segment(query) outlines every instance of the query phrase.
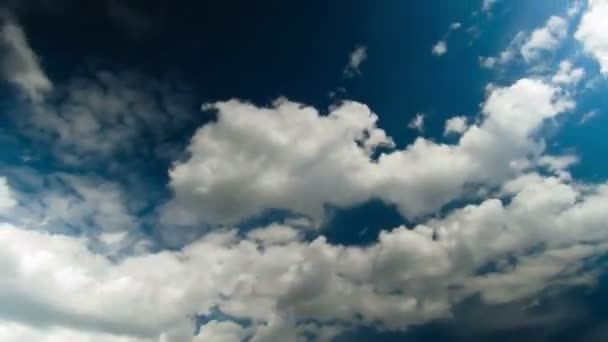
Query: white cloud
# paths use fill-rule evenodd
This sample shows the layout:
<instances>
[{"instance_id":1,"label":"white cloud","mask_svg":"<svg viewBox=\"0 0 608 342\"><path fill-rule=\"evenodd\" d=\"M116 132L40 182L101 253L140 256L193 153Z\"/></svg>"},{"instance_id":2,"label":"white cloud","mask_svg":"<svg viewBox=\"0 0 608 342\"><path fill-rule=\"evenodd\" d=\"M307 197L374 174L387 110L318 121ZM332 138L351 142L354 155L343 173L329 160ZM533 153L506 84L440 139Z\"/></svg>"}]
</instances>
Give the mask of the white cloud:
<instances>
[{"instance_id":1,"label":"white cloud","mask_svg":"<svg viewBox=\"0 0 608 342\"><path fill-rule=\"evenodd\" d=\"M207 220L234 220L254 214L265 208L286 208L318 218L322 216L323 208L322 199L329 199L331 203L350 205L364 200L366 184L370 181L369 166L370 153L378 146L393 146L392 142L381 129L376 128L377 116L371 112L367 106L352 102L347 102L335 108L326 116L322 116L313 108L281 99L270 108L261 108L235 100L213 104L218 113L218 120L200 128L194 136L188 149L191 158L182 163L177 163L170 172L171 186L177 194L178 208L183 212L169 217L171 222L185 218L183 208Z\"/></svg>"},{"instance_id":2,"label":"white cloud","mask_svg":"<svg viewBox=\"0 0 608 342\"><path fill-rule=\"evenodd\" d=\"M608 16L608 1L604 0L595 0L590 2L587 10L582 18L579 26L575 34L575 38L581 42L585 51L594 57L598 62L601 68L601 72L604 74L608 73L608 35L605 34L608 32L608 23L606 19Z\"/></svg>"},{"instance_id":3,"label":"white cloud","mask_svg":"<svg viewBox=\"0 0 608 342\"><path fill-rule=\"evenodd\" d=\"M376 126L377 116L361 103L346 102L336 107L327 115L320 115L316 109L284 100L279 101L269 108L262 108L235 100L211 105L218 110L218 120L199 128L188 147L189 159L176 163L170 172L171 182L175 197L163 210L164 223L191 225L202 222L215 223L234 223L267 209L280 208L311 217L318 223L324 218L324 204L346 207L375 198L397 205L402 214L409 217L428 214L461 195L467 183L483 184L499 182L513 173L512 162L541 154L544 144L530 137L544 121L572 108L574 104L563 97L559 88L534 79L523 79L508 87L497 87L491 91L482 109L482 120L465 132L456 145L447 145L420 138L404 149L380 153L376 162L370 158L378 146L393 146L392 139ZM441 165L450 165L449 171Z\"/></svg>"},{"instance_id":4,"label":"white cloud","mask_svg":"<svg viewBox=\"0 0 608 342\"><path fill-rule=\"evenodd\" d=\"M558 72L552 77L552 82L558 84L567 84L565 85L575 84L579 83L585 75L585 71L582 67L574 68L572 62L565 60L560 63Z\"/></svg>"},{"instance_id":5,"label":"white cloud","mask_svg":"<svg viewBox=\"0 0 608 342\"><path fill-rule=\"evenodd\" d=\"M47 77L40 64L38 56L32 50L28 43L22 28L17 23L12 20L4 18L4 23L0 25L0 48L4 51L0 59L0 65L3 77L18 87L24 94L28 98L32 101L37 102L42 100L45 94L52 90L53 86L51 82Z\"/></svg>"},{"instance_id":6,"label":"white cloud","mask_svg":"<svg viewBox=\"0 0 608 342\"><path fill-rule=\"evenodd\" d=\"M301 237L299 231L287 225L271 224L270 226L253 230L248 233L247 236L250 240L258 242L264 245L268 244L272 245L288 243L290 242L297 241Z\"/></svg>"},{"instance_id":7,"label":"white cloud","mask_svg":"<svg viewBox=\"0 0 608 342\"><path fill-rule=\"evenodd\" d=\"M497 62L497 59L494 57L479 57L480 62L481 66L487 69L491 69L495 67Z\"/></svg>"},{"instance_id":8,"label":"white cloud","mask_svg":"<svg viewBox=\"0 0 608 342\"><path fill-rule=\"evenodd\" d=\"M447 135L451 133L462 134L468 129L469 125L468 126L467 118L463 116L459 116L448 119L445 124L444 135Z\"/></svg>"},{"instance_id":9,"label":"white cloud","mask_svg":"<svg viewBox=\"0 0 608 342\"><path fill-rule=\"evenodd\" d=\"M248 329L244 328L241 326L232 322L224 322L212 321L201 326L199 335L192 342L204 342L208 341L217 342L232 342L245 340L249 335Z\"/></svg>"},{"instance_id":10,"label":"white cloud","mask_svg":"<svg viewBox=\"0 0 608 342\"><path fill-rule=\"evenodd\" d=\"M448 40L453 32L461 29L463 25L459 22L454 22L449 25L447 32L444 35L442 39L440 40L433 46L431 51L433 55L438 56L442 56L448 52Z\"/></svg>"},{"instance_id":11,"label":"white cloud","mask_svg":"<svg viewBox=\"0 0 608 342\"><path fill-rule=\"evenodd\" d=\"M586 284L592 279L580 268L583 260L606 253L607 246L603 243L608 237L604 226L608 216L604 209L608 196L608 185L595 185L585 188L554 178L531 173L504 184L504 192L513 196L507 205L493 198L455 210L445 217L430 220L410 229L403 227L381 233L378 241L366 247L347 247L331 245L322 236L311 242L295 240L260 241L259 237L239 238L234 230L210 234L178 251L132 256L114 263L88 250L84 239L23 230L9 225L0 226L0 276L11 280L0 284L0 315L11 321L0 325L0 331L33 331L34 337L38 326L53 326L50 336L80 336L81 340L124 336L126 341L185 341L192 339L193 314L209 314L217 309L229 316L251 320L245 328L231 321L206 323L195 340L252 337L252 341L296 340L297 336L305 333L334 335L340 331L342 324L375 324L381 328L401 329L433 319L449 317L452 307L468 296L479 292L487 303L499 303L528 298L553 285ZM497 263L496 271L478 274L477 270L490 262ZM326 324L303 327L298 324L312 319ZM544 247L533 251L541 242Z\"/></svg>"},{"instance_id":12,"label":"white cloud","mask_svg":"<svg viewBox=\"0 0 608 342\"><path fill-rule=\"evenodd\" d=\"M447 53L447 45L446 41L442 40L440 40L434 45L432 49L432 53L437 56L441 56Z\"/></svg>"},{"instance_id":13,"label":"white cloud","mask_svg":"<svg viewBox=\"0 0 608 342\"><path fill-rule=\"evenodd\" d=\"M545 155L543 139L537 134L546 121L575 107L559 84L525 77L509 86L490 86L478 118L451 117L444 131L462 134L456 144L442 144L421 137L401 150L377 124L378 118L366 105L346 101L321 114L317 109L283 99L266 108L233 99L204 106L217 111L217 119L200 127L188 145L188 158L176 162L170 172L170 186L175 196L160 212L165 228L172 229L171 223L195 224L214 223L216 229L177 250L151 251L145 248L130 254L114 253L131 231L140 228L141 221L133 214L139 206L128 201L120 185L92 177L58 174L38 178L33 194L10 189L5 178L0 177L0 210L9 213L0 228L0 341L86 341L161 342L249 340L253 342L296 341L305 337L327 342L346 327L371 324L381 329L403 330L412 325L449 317L462 299L478 294L487 304L526 299L556 285L590 284L594 271L582 268L584 260L606 254L608 184L582 184L563 176L577 157ZM104 114L77 115L65 108L56 111L40 105L48 114L27 123L60 136L60 146L84 153L100 153L117 147L94 147L112 134L99 127L133 119L136 135L163 129L173 118L164 119L161 126L149 127L148 116L126 114L122 102L156 114L136 87L124 87L108 74L111 92L84 81L69 91L69 104L79 105L79 111ZM349 247L331 244L322 236L308 242L301 231L324 220L324 205L347 207L375 198L394 205L405 216L417 218L420 224L381 232L377 241L365 246ZM306 216L253 229L246 233L223 227L276 207ZM474 198L478 202L438 215L438 209L453 200ZM212 319L216 311L251 322L242 326L237 321ZM196 315L212 316L194 337ZM555 176L536 174L537 167L550 170ZM413 126L421 130L424 121L421 114ZM571 80L572 66L564 65L565 75ZM130 134L113 136L131 143ZM488 264L497 265L492 271L480 272ZM111 253L95 244L110 245ZM491 193L486 199L474 195Z\"/></svg>"},{"instance_id":14,"label":"white cloud","mask_svg":"<svg viewBox=\"0 0 608 342\"><path fill-rule=\"evenodd\" d=\"M344 72L345 75L351 77L360 74L360 66L367 58L367 48L364 46L359 46L354 49L350 55L348 64Z\"/></svg>"},{"instance_id":15,"label":"white cloud","mask_svg":"<svg viewBox=\"0 0 608 342\"><path fill-rule=\"evenodd\" d=\"M554 51L566 37L568 32L568 21L558 16L552 16L547 22L544 27L534 30L521 48L521 53L525 60L529 62L539 57L542 51Z\"/></svg>"},{"instance_id":16,"label":"white cloud","mask_svg":"<svg viewBox=\"0 0 608 342\"><path fill-rule=\"evenodd\" d=\"M414 129L420 132L422 132L424 128L424 124L425 114L423 113L417 113L415 117L412 119L408 125L409 128Z\"/></svg>"}]
</instances>

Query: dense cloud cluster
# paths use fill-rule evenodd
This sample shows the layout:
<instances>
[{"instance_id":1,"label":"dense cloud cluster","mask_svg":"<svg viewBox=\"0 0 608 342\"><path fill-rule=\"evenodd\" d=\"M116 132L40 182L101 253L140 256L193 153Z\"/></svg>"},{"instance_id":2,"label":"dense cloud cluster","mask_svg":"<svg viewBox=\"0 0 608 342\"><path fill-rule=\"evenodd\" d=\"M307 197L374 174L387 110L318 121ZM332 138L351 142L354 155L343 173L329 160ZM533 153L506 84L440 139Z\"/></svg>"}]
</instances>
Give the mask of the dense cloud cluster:
<instances>
[{"instance_id":1,"label":"dense cloud cluster","mask_svg":"<svg viewBox=\"0 0 608 342\"><path fill-rule=\"evenodd\" d=\"M253 341L295 340L300 333L331 334L349 326L375 323L390 329L403 329L409 325L448 316L453 305L470 294L480 293L486 302L501 303L524 298L549 286L593 282L592 271L584 269L582 261L599 256L606 249L604 224L608 219L604 206L608 198L608 184L590 189L555 178L529 173L507 183L501 189L502 196L512 196L508 205L497 198L456 210L444 218L431 220L416 227L401 227L381 234L377 242L367 247L346 247L330 245L322 236L310 242L301 239L294 228L283 226L261 228L241 239L233 229L210 234L179 251L133 256L115 263L89 250L83 239L21 229L5 224L0 231L2 248L0 261L3 265L3 316L10 316L27 325L61 325L72 329L97 331L117 335L132 335L144 340L182 341L194 329L191 319L195 314L218 310L230 316L251 320L245 327L232 323L220 332L236 341L238 336L254 336ZM209 337L221 322L213 321L202 327L202 336ZM478 273L489 262L497 263L494 271ZM9 324L16 330L20 324ZM319 324L306 324L313 319Z\"/></svg>"},{"instance_id":2,"label":"dense cloud cluster","mask_svg":"<svg viewBox=\"0 0 608 342\"><path fill-rule=\"evenodd\" d=\"M505 85L490 84L476 117L455 116L444 123L445 135L455 140L451 143L420 137L407 146L399 146L378 124L378 116L365 104L346 100L324 111L282 98L265 107L235 99L205 104L202 110L215 112L216 119L197 128L186 149L185 158L176 158L168 173L171 197L142 215L145 206L117 183L98 176L60 172L44 174L29 169L3 170L0 190L0 341L85 341L162 342L201 341L328 341L349 329L364 326L403 331L413 325L450 317L456 305L476 294L486 303L505 303L529 299L546 290L578 285L592 285L598 274L586 265L607 252L608 184L577 181L568 171L579 159L573 155L551 155L541 135L546 124L577 109L574 89L588 74L566 58L548 76L531 74ZM91 157L110 161L120 151L133 158L138 152L129 149L145 136L158 146L172 129L188 121L181 90L134 75L103 72L62 85L51 84L16 20L7 20L0 29L0 47L8 53L1 59L4 78L18 88L27 100L24 115L15 119L29 138L57 142L56 157L72 165L89 162ZM309 230L327 220L326 207L348 208L376 199L396 207L401 215L418 223L381 232L377 240L365 246L344 246L330 243L322 232ZM519 38L518 51L528 64L567 38L567 19L552 17L545 26ZM601 25L596 22L608 6L606 1L596 1L584 15L575 36L604 69ZM161 248L151 236L187 234L202 227L207 230L177 249ZM292 219L241 229L241 223L275 208L292 213ZM349 60L354 71L367 55L363 48ZM495 1L484 1L484 10L490 10ZM143 226L154 233L142 235ZM66 96L57 102L57 91Z\"/></svg>"},{"instance_id":3,"label":"dense cloud cluster","mask_svg":"<svg viewBox=\"0 0 608 342\"><path fill-rule=\"evenodd\" d=\"M283 208L321 221L325 205L347 207L375 198L397 205L404 216L414 217L434 212L450 201L465 195L472 185L495 186L517 172L516 162L526 160L532 163L543 151L543 141L531 136L545 120L573 108L573 103L562 94L560 88L532 79L523 79L510 86L492 89L483 107L481 122L468 127L456 145L443 144L420 138L402 150L394 149L394 144L384 131L376 126L377 117L367 106L348 101L335 108L327 115L321 115L316 109L281 99L270 108L261 108L235 100L213 104L218 113L218 120L199 129L188 148L189 159L174 166L170 173L172 187L177 199L169 204L166 213L168 221L176 222L179 218L191 218L191 224L203 220L225 223L234 223L267 209ZM372 157L379 147L391 150Z\"/></svg>"}]
</instances>

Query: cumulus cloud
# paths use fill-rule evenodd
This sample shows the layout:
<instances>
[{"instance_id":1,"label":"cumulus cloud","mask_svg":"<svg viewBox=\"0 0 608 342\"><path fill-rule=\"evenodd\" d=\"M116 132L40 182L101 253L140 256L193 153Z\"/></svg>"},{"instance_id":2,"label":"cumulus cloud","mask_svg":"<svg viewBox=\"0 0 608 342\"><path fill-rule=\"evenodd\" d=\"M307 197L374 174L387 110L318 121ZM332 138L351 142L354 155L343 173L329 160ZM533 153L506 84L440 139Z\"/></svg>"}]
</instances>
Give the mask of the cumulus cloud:
<instances>
[{"instance_id":1,"label":"cumulus cloud","mask_svg":"<svg viewBox=\"0 0 608 342\"><path fill-rule=\"evenodd\" d=\"M375 161L372 153L379 147L393 147L393 141L376 125L377 117L367 106L353 102L345 102L326 115L321 115L316 109L282 99L267 109L236 100L209 105L217 111L218 120L199 128L188 147L189 159L175 164L170 173L170 185L176 197L164 207L164 221L188 225L203 222L234 223L268 209L284 209L313 218L317 222L323 219L325 205L346 207L375 198L395 204L404 216L414 217L431 213L462 194L466 184L495 184L512 174L511 163L542 153L543 143L532 138L532 133L541 127L543 121L573 108L573 103L562 95L559 88L538 80L523 79L508 87L498 87L491 92L482 109L482 122L467 129L456 145L447 145L420 138L404 149L381 152ZM442 165L450 165L449 170Z\"/></svg>"},{"instance_id":2,"label":"cumulus cloud","mask_svg":"<svg viewBox=\"0 0 608 342\"><path fill-rule=\"evenodd\" d=\"M491 69L494 68L497 62L497 58L493 57L479 57L480 65L485 68L487 69Z\"/></svg>"},{"instance_id":3,"label":"cumulus cloud","mask_svg":"<svg viewBox=\"0 0 608 342\"><path fill-rule=\"evenodd\" d=\"M2 72L2 76L7 80L19 88L28 99L37 102L42 100L45 94L52 90L53 85L46 75L40 63L39 58L29 45L22 28L16 21L7 16L2 16L0 12L0 49L2 52L0 59L0 65Z\"/></svg>"},{"instance_id":4,"label":"cumulus cloud","mask_svg":"<svg viewBox=\"0 0 608 342\"><path fill-rule=\"evenodd\" d=\"M437 56L441 56L447 53L447 44L444 40L440 40L434 45L432 49L432 53Z\"/></svg>"},{"instance_id":5,"label":"cumulus cloud","mask_svg":"<svg viewBox=\"0 0 608 342\"><path fill-rule=\"evenodd\" d=\"M565 60L560 63L558 72L553 76L552 81L553 83L564 84L568 85L569 84L578 84L585 75L585 71L582 67L574 68L572 62Z\"/></svg>"},{"instance_id":6,"label":"cumulus cloud","mask_svg":"<svg viewBox=\"0 0 608 342\"><path fill-rule=\"evenodd\" d=\"M575 34L575 38L581 42L585 51L595 58L598 62L601 68L601 72L604 74L608 73L608 36L605 34L608 29L608 24L605 19L608 15L608 1L604 0L595 0L590 2L587 10L582 18L579 26Z\"/></svg>"},{"instance_id":7,"label":"cumulus cloud","mask_svg":"<svg viewBox=\"0 0 608 342\"><path fill-rule=\"evenodd\" d=\"M463 116L459 116L448 119L445 124L444 135L447 135L451 133L462 134L468 129L468 125L467 118Z\"/></svg>"},{"instance_id":8,"label":"cumulus cloud","mask_svg":"<svg viewBox=\"0 0 608 342\"><path fill-rule=\"evenodd\" d=\"M538 28L529 34L524 31L518 32L505 49L498 56L483 56L479 58L480 64L483 68L492 69L501 66L505 66L514 61L520 56L528 63L535 62L544 53L555 51L568 35L568 21L561 17L552 15L543 27Z\"/></svg>"},{"instance_id":9,"label":"cumulus cloud","mask_svg":"<svg viewBox=\"0 0 608 342\"><path fill-rule=\"evenodd\" d=\"M545 26L533 31L521 48L521 54L526 62L530 62L540 56L543 51L554 51L566 37L568 32L568 21L558 16L552 16L547 22Z\"/></svg>"},{"instance_id":10,"label":"cumulus cloud","mask_svg":"<svg viewBox=\"0 0 608 342\"><path fill-rule=\"evenodd\" d=\"M409 325L449 316L452 307L466 297L479 293L487 303L502 303L527 298L551 286L589 283L593 278L581 270L582 261L606 252L604 224L608 218L603 206L608 198L608 186L601 184L588 188L531 172L504 184L503 193L513 197L507 204L496 198L455 210L444 218L433 219L412 228L401 227L381 233L378 241L368 247L346 247L331 245L322 236L310 242L288 238L275 240L260 237L277 235L277 227L261 228L249 238L241 238L232 230L210 234L178 251L128 257L116 263L90 251L82 239L20 229L6 224L0 230L0 263L5 276L12 280L2 284L3 305L0 314L11 319L10 327L46 325L58 327L53 330L84 336L123 336L144 341L184 341L192 338L194 314L207 315L219 310L229 317L238 317L252 322L244 326L236 321L210 322L202 326L197 341L216 336L226 339L248 337L253 341L295 340L299 336L334 335L350 324L376 324L387 329L404 329ZM478 273L478 269L491 262L498 264L495 271ZM300 325L311 320L323 323L318 325Z\"/></svg>"},{"instance_id":11,"label":"cumulus cloud","mask_svg":"<svg viewBox=\"0 0 608 342\"><path fill-rule=\"evenodd\" d=\"M346 329L363 325L395 331L449 316L462 301L476 295L485 303L525 302L551 288L593 284L597 271L583 266L589 260L607 254L608 184L576 182L567 171L579 159L574 155L547 155L541 133L544 123L576 107L565 86L578 82L574 66L564 61L552 80L524 78L513 83L489 87L477 118L453 117L445 122L445 134L458 133L458 142L446 144L419 137L408 146L398 147L378 123L378 116L364 104L345 100L325 112L283 98L266 107L235 99L202 106L216 113L216 119L201 126L188 144L187 157L175 162L169 172L172 197L159 211L160 222L147 221L155 230L212 225L214 229L176 250L146 249L147 236L128 241L143 226L140 203L133 203L119 184L93 176L58 173L45 175L3 171L27 186L10 187L6 177L0 179L0 341L92 341L155 342L212 341L330 341ZM138 77L125 79L109 73L100 73L93 79L79 80L65 87L65 106L54 107L39 98L24 124L33 138L57 139L59 148L77 155L109 156L147 134L163 140L165 130L179 120L183 107L159 94L174 93ZM402 215L419 223L382 231L376 240L365 246L332 245L324 236L305 230L325 219L326 206L349 207L375 198L396 207ZM241 231L238 222L272 209L287 210L296 217ZM445 204L472 199L474 203L441 211ZM424 123L421 115L414 127L421 129Z\"/></svg>"}]
</instances>

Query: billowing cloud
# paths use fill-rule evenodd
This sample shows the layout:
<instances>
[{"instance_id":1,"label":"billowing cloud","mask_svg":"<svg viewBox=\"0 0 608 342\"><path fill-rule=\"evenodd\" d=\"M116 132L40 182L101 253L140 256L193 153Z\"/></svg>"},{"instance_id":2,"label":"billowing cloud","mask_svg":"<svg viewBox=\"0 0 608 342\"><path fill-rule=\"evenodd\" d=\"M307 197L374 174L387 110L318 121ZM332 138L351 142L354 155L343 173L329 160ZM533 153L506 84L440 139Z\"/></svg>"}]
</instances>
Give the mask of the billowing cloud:
<instances>
[{"instance_id":1,"label":"billowing cloud","mask_svg":"<svg viewBox=\"0 0 608 342\"><path fill-rule=\"evenodd\" d=\"M579 26L575 34L575 38L581 42L585 51L594 57L600 65L602 74L608 73L608 37L606 33L608 29L608 23L605 21L608 16L608 1L604 0L595 0L589 2L589 8L583 16Z\"/></svg>"},{"instance_id":2,"label":"billowing cloud","mask_svg":"<svg viewBox=\"0 0 608 342\"><path fill-rule=\"evenodd\" d=\"M209 315L218 309L227 316L247 320L248 324L211 321L202 327L199 338L219 335L228 340L248 336L254 341L293 340L301 334L332 334L324 329L333 328L333 335L352 324L376 324L389 329L404 329L409 325L449 316L452 306L478 292L487 303L500 303L527 298L550 286L589 283L593 277L580 268L584 260L606 252L604 223L608 220L604 205L608 198L608 185L584 187L555 178L529 173L504 184L501 193L511 198L507 205L496 197L456 210L443 218L435 219L411 228L401 227L381 233L378 241L368 247L346 247L331 245L322 236L310 242L296 238L266 239L290 228L261 228L249 238L239 238L234 230L212 233L178 251L128 257L116 263L90 251L83 239L24 230L5 224L0 231L0 260L2 277L11 281L2 283L3 304L0 315L11 320L10 326L52 326L54 331L68 331L90 334L125 336L147 341L184 341L192 337L194 314ZM478 273L488 262L498 265L494 271ZM322 323L314 326L300 325L311 320Z\"/></svg>"},{"instance_id":3,"label":"billowing cloud","mask_svg":"<svg viewBox=\"0 0 608 342\"><path fill-rule=\"evenodd\" d=\"M576 84L581 81L581 80L585 75L585 71L582 67L574 68L572 62L565 60L560 63L558 72L552 77L552 82L560 84Z\"/></svg>"},{"instance_id":4,"label":"billowing cloud","mask_svg":"<svg viewBox=\"0 0 608 342\"><path fill-rule=\"evenodd\" d=\"M459 116L448 119L445 124L444 135L447 135L451 133L462 134L467 131L469 126L467 120L467 118L463 116Z\"/></svg>"},{"instance_id":5,"label":"billowing cloud","mask_svg":"<svg viewBox=\"0 0 608 342\"><path fill-rule=\"evenodd\" d=\"M534 30L521 48L521 53L524 59L529 62L535 59L544 51L552 51L556 49L562 41L566 38L568 29L568 21L558 16L552 16L547 22L544 27Z\"/></svg>"},{"instance_id":6,"label":"billowing cloud","mask_svg":"<svg viewBox=\"0 0 608 342\"><path fill-rule=\"evenodd\" d=\"M544 123L576 108L569 87L580 81L585 72L564 60L552 78L522 78L509 85L491 85L476 117L455 116L445 122L445 134L457 133L450 144L420 137L407 146L399 146L378 124L379 118L368 106L351 100L336 104L326 111L282 98L265 107L235 99L207 104L202 109L215 112L217 118L199 127L187 146L185 159L176 158L169 172L170 200L154 209L132 197L120 183L89 174L39 173L23 168L0 168L0 232L0 340L57 342L96 341L143 342L228 341L329 341L346 330L360 326L402 331L413 325L449 318L463 301L476 295L486 304L527 303L543 292L576 285L592 285L598 272L587 265L608 252L607 212L608 184L575 181L568 169L580 160L576 155L548 155L541 133ZM138 75L103 72L54 89L66 99L58 105L45 101L44 94L51 88L32 91L11 79L33 100L20 125L31 138L56 142L58 156L76 166L87 155L104 161L140 154L141 136L151 137L152 145L163 142L173 127L183 127L186 115L180 92ZM391 205L416 224L384 230L366 246L344 246L330 243L320 232L304 230L325 220L327 206L347 208L374 199ZM179 235L178 227L194 230L201 226L212 228L176 249L161 249L149 240L165 233ZM522 45L530 56L553 49L545 34L560 37L550 20L546 28L536 30ZM290 219L244 227L238 223L272 209L282 209L293 215ZM358 68L365 56L364 52L350 62ZM421 130L424 122L421 114L412 126ZM519 51L513 44L505 61ZM141 233L147 228L153 237Z\"/></svg>"},{"instance_id":7,"label":"billowing cloud","mask_svg":"<svg viewBox=\"0 0 608 342\"><path fill-rule=\"evenodd\" d=\"M165 220L176 223L215 222L234 223L268 209L285 209L311 217L318 222L323 218L324 204L346 207L375 198L396 204L402 214L409 217L428 214L461 195L466 184L495 184L512 174L511 163L542 152L543 144L530 136L545 120L572 108L573 104L561 94L558 88L537 80L523 79L509 87L494 89L484 103L482 124L470 126L456 145L446 145L420 138L405 149L382 152L375 161L371 156L378 147L392 147L393 143L383 130L376 126L377 117L367 106L353 102L346 102L335 108L327 115L321 115L316 109L284 100L279 101L269 108L262 108L235 100L210 105L217 111L218 120L200 128L188 146L189 159L176 163L170 173L171 185L176 197L165 209Z\"/></svg>"}]
</instances>

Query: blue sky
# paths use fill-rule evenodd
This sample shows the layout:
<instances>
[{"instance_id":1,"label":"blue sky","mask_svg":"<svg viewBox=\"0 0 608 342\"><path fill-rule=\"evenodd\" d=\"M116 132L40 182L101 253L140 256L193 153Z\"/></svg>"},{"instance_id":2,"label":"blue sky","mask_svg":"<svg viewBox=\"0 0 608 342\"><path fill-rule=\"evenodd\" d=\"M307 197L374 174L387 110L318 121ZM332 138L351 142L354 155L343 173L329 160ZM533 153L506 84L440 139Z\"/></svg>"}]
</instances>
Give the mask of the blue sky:
<instances>
[{"instance_id":1,"label":"blue sky","mask_svg":"<svg viewBox=\"0 0 608 342\"><path fill-rule=\"evenodd\" d=\"M0 341L115 341L132 342L233 341L604 341L608 335L605 262L608 249L608 164L604 161L608 56L608 1L543 0L400 1L279 1L222 3L106 0L85 4L75 1L6 1L0 6L0 301Z\"/></svg>"}]
</instances>

